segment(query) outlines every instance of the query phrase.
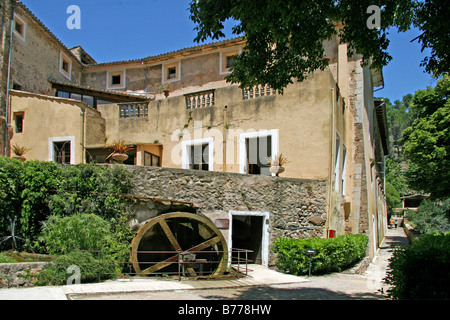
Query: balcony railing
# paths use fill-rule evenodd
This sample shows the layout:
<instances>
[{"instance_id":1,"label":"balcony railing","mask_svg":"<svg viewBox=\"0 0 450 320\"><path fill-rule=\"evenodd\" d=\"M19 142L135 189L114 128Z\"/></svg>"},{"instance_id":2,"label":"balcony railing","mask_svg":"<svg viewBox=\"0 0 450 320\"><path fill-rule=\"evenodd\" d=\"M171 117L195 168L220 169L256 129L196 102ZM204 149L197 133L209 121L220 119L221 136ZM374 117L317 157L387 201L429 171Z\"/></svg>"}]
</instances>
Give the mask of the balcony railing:
<instances>
[{"instance_id":1,"label":"balcony railing","mask_svg":"<svg viewBox=\"0 0 450 320\"><path fill-rule=\"evenodd\" d=\"M215 102L215 90L205 90L207 91L203 91L187 94L185 95L186 103L186 108L189 109L196 109L201 108L210 107L214 106Z\"/></svg>"},{"instance_id":2,"label":"balcony railing","mask_svg":"<svg viewBox=\"0 0 450 320\"><path fill-rule=\"evenodd\" d=\"M120 118L147 118L148 116L148 102L139 102L135 103L123 103L119 104L120 112Z\"/></svg>"},{"instance_id":3,"label":"balcony railing","mask_svg":"<svg viewBox=\"0 0 450 320\"><path fill-rule=\"evenodd\" d=\"M253 87L245 88L243 90L243 100L247 100L265 96L272 96L276 94L276 90L271 88L267 85L258 85Z\"/></svg>"}]
</instances>

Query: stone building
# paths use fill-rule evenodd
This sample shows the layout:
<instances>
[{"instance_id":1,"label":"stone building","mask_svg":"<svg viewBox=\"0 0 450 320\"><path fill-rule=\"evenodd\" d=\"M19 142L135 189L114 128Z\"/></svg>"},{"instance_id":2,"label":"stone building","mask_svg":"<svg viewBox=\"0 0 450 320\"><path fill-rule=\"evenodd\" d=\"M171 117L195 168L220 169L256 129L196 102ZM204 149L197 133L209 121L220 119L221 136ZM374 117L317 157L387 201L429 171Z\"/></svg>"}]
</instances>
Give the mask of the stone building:
<instances>
[{"instance_id":1,"label":"stone building","mask_svg":"<svg viewBox=\"0 0 450 320\"><path fill-rule=\"evenodd\" d=\"M97 63L82 47L68 48L29 10L19 2L14 14L12 51L10 67L9 92L2 81L2 90L11 96L6 119L12 137L7 145L17 144L31 148L26 158L70 164L108 161L113 142L121 140L132 146L126 164L135 165L136 186L148 185L147 190L137 186L137 194L202 203L200 212L214 220L229 220L229 226L235 220L252 221L259 241L266 255L261 261L267 265L270 243L277 236L306 237L310 236L331 237L347 233L367 233L370 239L369 255L373 256L383 239L386 228L386 205L384 193L384 157L387 153L387 127L384 103L373 98L374 89L383 85L383 74L362 66L362 57L358 55L348 56L347 44L340 44L337 36L323 44L330 64L326 70L313 72L307 80L289 85L282 96L265 85L242 89L225 81L235 55L244 50L245 40L238 38L196 46L142 59ZM290 160L280 177L271 172L269 160L281 154ZM232 242L233 236L230 227L223 231ZM5 9L10 2L2 0L3 15L10 11ZM167 183L156 189L149 181ZM275 197L274 190L282 194L282 201ZM170 183L164 179L171 175ZM212 193L204 186L211 186Z\"/></svg>"}]
</instances>

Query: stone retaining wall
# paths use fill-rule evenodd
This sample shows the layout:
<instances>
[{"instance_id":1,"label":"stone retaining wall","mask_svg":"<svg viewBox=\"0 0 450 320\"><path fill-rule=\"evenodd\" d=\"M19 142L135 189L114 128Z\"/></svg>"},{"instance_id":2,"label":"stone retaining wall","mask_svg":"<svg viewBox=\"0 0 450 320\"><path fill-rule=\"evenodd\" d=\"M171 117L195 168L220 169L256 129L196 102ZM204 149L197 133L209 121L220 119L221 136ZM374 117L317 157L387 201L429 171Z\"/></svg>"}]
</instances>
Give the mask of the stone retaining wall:
<instances>
[{"instance_id":1,"label":"stone retaining wall","mask_svg":"<svg viewBox=\"0 0 450 320\"><path fill-rule=\"evenodd\" d=\"M215 172L207 172L192 170L175 169L148 167L126 166L134 174L134 185L132 193L137 196L162 198L190 202L197 208L197 212L206 216L216 223L229 219L230 211L269 212L269 245L271 246L273 240L279 237L303 238L310 237L323 237L325 224L327 217L327 181L313 180L304 180L278 177ZM147 204L147 216L145 212L145 205L139 205L136 216L139 223L159 213L153 204ZM226 240L228 236L228 228L222 226L221 230ZM153 214L148 215L152 210Z\"/></svg>"},{"instance_id":2,"label":"stone retaining wall","mask_svg":"<svg viewBox=\"0 0 450 320\"><path fill-rule=\"evenodd\" d=\"M33 282L36 280L35 275L39 274L43 268L51 262L27 262L25 263L4 263L0 264L0 288L11 287L29 287L33 286Z\"/></svg>"}]
</instances>

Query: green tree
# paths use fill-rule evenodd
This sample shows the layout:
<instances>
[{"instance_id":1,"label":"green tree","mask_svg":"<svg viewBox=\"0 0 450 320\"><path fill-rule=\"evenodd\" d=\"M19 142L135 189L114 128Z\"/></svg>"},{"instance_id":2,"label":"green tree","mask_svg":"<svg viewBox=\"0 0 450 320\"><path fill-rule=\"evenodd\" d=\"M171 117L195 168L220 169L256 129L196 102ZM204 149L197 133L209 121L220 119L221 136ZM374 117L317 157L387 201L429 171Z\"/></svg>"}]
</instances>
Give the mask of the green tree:
<instances>
[{"instance_id":1,"label":"green tree","mask_svg":"<svg viewBox=\"0 0 450 320\"><path fill-rule=\"evenodd\" d=\"M401 100L395 100L393 105L389 99L385 98L384 99L386 102L386 107L387 119L389 131L390 138L389 140L391 152L390 153L395 160L401 161L401 157L403 153L402 139L402 135L403 131L413 123L414 119L414 115L411 111L411 107L413 98L413 94L407 94Z\"/></svg>"},{"instance_id":2,"label":"green tree","mask_svg":"<svg viewBox=\"0 0 450 320\"><path fill-rule=\"evenodd\" d=\"M326 0L308 1L286 0L281 1L271 0L249 1L227 0L222 1L210 0L192 0L190 4L191 19L195 22L198 34L195 40L199 42L209 38L216 39L224 37L224 23L228 20L237 21L232 32L245 38L246 44L242 53L236 57L232 72L227 78L228 82L237 83L244 87L260 84L268 84L273 88L281 91L295 79L302 81L312 72L319 69L323 70L328 65L322 43L338 34L341 42L349 44L350 54L357 53L362 55L366 64L371 60L371 68L380 69L392 59L387 50L389 45L388 33L390 27L396 27L401 32L407 31L412 25L416 25L423 33L418 39L424 48L433 48L432 56L422 63L427 66L427 70L437 70L437 75L448 71L447 59L449 36L445 12L449 10L445 0L398 0L394 1L382 0ZM367 9L375 4L380 10L379 28L369 28L367 23L373 13ZM436 14L440 7L443 11Z\"/></svg>"},{"instance_id":3,"label":"green tree","mask_svg":"<svg viewBox=\"0 0 450 320\"><path fill-rule=\"evenodd\" d=\"M450 197L450 102L449 98L450 94L450 76L445 76L438 81L436 87L429 87L425 90L420 90L416 92L413 101L413 110L418 116L411 127L409 127L403 132L404 146L404 155L405 159L408 163L408 167L405 173L409 184L413 189L431 194L431 198L445 198Z\"/></svg>"}]
</instances>

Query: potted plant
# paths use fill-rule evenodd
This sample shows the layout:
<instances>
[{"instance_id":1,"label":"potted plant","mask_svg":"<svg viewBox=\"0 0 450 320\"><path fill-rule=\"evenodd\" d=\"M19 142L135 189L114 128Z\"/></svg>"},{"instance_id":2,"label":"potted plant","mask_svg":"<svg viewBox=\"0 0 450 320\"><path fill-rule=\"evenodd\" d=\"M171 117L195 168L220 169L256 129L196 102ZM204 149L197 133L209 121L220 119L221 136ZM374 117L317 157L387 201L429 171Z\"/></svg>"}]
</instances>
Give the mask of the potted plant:
<instances>
[{"instance_id":1,"label":"potted plant","mask_svg":"<svg viewBox=\"0 0 450 320\"><path fill-rule=\"evenodd\" d=\"M12 146L12 150L14 154L13 158L19 159L22 161L26 161L26 159L23 155L31 149L25 148L27 147L22 147L17 144L16 144Z\"/></svg>"},{"instance_id":2,"label":"potted plant","mask_svg":"<svg viewBox=\"0 0 450 320\"><path fill-rule=\"evenodd\" d=\"M280 156L275 155L271 160L270 158L270 172L273 173L277 176L279 176L279 174L285 171L284 165L288 163L288 162L287 158L282 156L282 154L278 155Z\"/></svg>"},{"instance_id":3,"label":"potted plant","mask_svg":"<svg viewBox=\"0 0 450 320\"><path fill-rule=\"evenodd\" d=\"M170 87L168 83L164 84L161 84L159 88L160 88L160 89L164 94L166 98L168 98L170 91Z\"/></svg>"},{"instance_id":4,"label":"potted plant","mask_svg":"<svg viewBox=\"0 0 450 320\"><path fill-rule=\"evenodd\" d=\"M121 164L126 160L128 159L127 151L128 151L133 148L129 146L122 141L120 140L114 142L112 147L114 151L113 152L108 158L111 156L116 161Z\"/></svg>"}]
</instances>

